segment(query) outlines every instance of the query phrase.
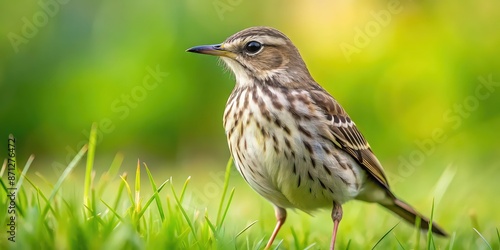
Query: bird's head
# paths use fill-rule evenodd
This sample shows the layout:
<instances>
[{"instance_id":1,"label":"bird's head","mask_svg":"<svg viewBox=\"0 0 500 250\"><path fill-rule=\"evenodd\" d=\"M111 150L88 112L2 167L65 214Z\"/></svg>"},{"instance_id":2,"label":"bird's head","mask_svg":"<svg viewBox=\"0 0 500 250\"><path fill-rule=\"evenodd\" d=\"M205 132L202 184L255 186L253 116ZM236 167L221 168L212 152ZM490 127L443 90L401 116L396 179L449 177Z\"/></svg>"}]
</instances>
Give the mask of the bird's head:
<instances>
[{"instance_id":1,"label":"bird's head","mask_svg":"<svg viewBox=\"0 0 500 250\"><path fill-rule=\"evenodd\" d=\"M281 85L285 87L294 87L300 83L310 82L312 79L306 66L298 51L289 38L279 31L273 28L265 27L252 27L241 31L227 38L223 43L214 45L207 45L192 47L186 51L191 52L219 56L233 72L239 85L254 84L266 84Z\"/></svg>"}]
</instances>

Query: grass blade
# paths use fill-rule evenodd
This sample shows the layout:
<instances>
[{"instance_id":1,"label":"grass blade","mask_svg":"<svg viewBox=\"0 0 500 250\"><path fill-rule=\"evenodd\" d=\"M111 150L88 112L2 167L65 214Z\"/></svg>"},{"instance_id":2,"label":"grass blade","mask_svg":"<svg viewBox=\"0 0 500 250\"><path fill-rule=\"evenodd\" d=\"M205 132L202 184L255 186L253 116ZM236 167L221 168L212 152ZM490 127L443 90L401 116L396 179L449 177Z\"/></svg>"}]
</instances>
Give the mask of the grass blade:
<instances>
[{"instance_id":1,"label":"grass blade","mask_svg":"<svg viewBox=\"0 0 500 250\"><path fill-rule=\"evenodd\" d=\"M456 174L456 168L452 165L454 164L449 164L445 169L441 175L436 183L436 185L434 188L434 192L431 193L435 194L433 198L437 205L438 204L439 204L446 193Z\"/></svg>"},{"instance_id":2,"label":"grass blade","mask_svg":"<svg viewBox=\"0 0 500 250\"><path fill-rule=\"evenodd\" d=\"M117 211L103 200L101 198L101 202L116 216L120 221L124 222L123 218L117 213Z\"/></svg>"},{"instance_id":3,"label":"grass blade","mask_svg":"<svg viewBox=\"0 0 500 250\"><path fill-rule=\"evenodd\" d=\"M229 183L229 179L231 171L233 160L232 156L231 156L228 161L226 165L225 176L225 178L223 190L217 216L217 224L219 225L223 224L221 222L222 209L224 205L224 202L228 187Z\"/></svg>"},{"instance_id":4,"label":"grass blade","mask_svg":"<svg viewBox=\"0 0 500 250\"><path fill-rule=\"evenodd\" d=\"M183 186L179 197L180 197L179 199L180 203L182 203L187 187L188 183L190 182L191 176L189 176L186 180Z\"/></svg>"},{"instance_id":5,"label":"grass blade","mask_svg":"<svg viewBox=\"0 0 500 250\"><path fill-rule=\"evenodd\" d=\"M84 185L84 204L90 207L89 203L92 181L92 176L91 176L93 169L93 164L94 160L96 143L97 123L93 123L90 131L88 149L86 167Z\"/></svg>"},{"instance_id":6,"label":"grass blade","mask_svg":"<svg viewBox=\"0 0 500 250\"><path fill-rule=\"evenodd\" d=\"M8 189L6 185L3 181L4 180L0 178L0 183L2 187L4 192L7 193L9 193L7 191Z\"/></svg>"},{"instance_id":7,"label":"grass blade","mask_svg":"<svg viewBox=\"0 0 500 250\"><path fill-rule=\"evenodd\" d=\"M346 250L349 250L351 243L351 241L353 240L349 239L346 247Z\"/></svg>"},{"instance_id":8,"label":"grass blade","mask_svg":"<svg viewBox=\"0 0 500 250\"><path fill-rule=\"evenodd\" d=\"M154 195L152 196L151 196L145 204L141 211L138 214L138 218L139 218L149 209L147 209L150 205L152 202L152 201L156 199L156 196ZM162 183L158 189L158 193L160 192L167 183L170 180L166 180L166 181ZM161 210L161 213L163 213L163 210Z\"/></svg>"},{"instance_id":9,"label":"grass blade","mask_svg":"<svg viewBox=\"0 0 500 250\"><path fill-rule=\"evenodd\" d=\"M436 249L434 240L432 232L433 219L434 211L434 198L433 200L431 210L430 220L429 227L427 233L427 249L430 250L432 245L432 249Z\"/></svg>"},{"instance_id":10,"label":"grass blade","mask_svg":"<svg viewBox=\"0 0 500 250\"><path fill-rule=\"evenodd\" d=\"M31 155L28 160L23 170L16 186L16 189L19 190L27 173L27 172L31 165L34 159L34 155Z\"/></svg>"},{"instance_id":11,"label":"grass blade","mask_svg":"<svg viewBox=\"0 0 500 250\"><path fill-rule=\"evenodd\" d=\"M235 192L235 188L233 188L230 193L227 204L225 208L219 225L218 226L219 229L222 228L223 223L225 219L231 203Z\"/></svg>"},{"instance_id":12,"label":"grass blade","mask_svg":"<svg viewBox=\"0 0 500 250\"><path fill-rule=\"evenodd\" d=\"M294 228L295 227L291 227L291 232L293 240L294 238L295 249L300 249L300 244L298 236Z\"/></svg>"},{"instance_id":13,"label":"grass blade","mask_svg":"<svg viewBox=\"0 0 500 250\"><path fill-rule=\"evenodd\" d=\"M391 232L399 225L399 222L395 225L380 238L375 245L371 248L372 250L375 249L378 244Z\"/></svg>"},{"instance_id":14,"label":"grass blade","mask_svg":"<svg viewBox=\"0 0 500 250\"><path fill-rule=\"evenodd\" d=\"M7 159L4 159L4 161L1 169L0 170L0 179L2 178L4 173L7 168L7 161L8 163Z\"/></svg>"},{"instance_id":15,"label":"grass blade","mask_svg":"<svg viewBox=\"0 0 500 250\"><path fill-rule=\"evenodd\" d=\"M181 201L178 197L175 191L173 184L172 179L170 179L171 189L173 195L178 207L180 210L183 216L188 224L189 228L190 228L196 243L198 244L201 249L200 243L197 239L196 231L195 230L192 222L187 214L187 213L182 205ZM184 191L190 178L188 177L183 187L183 191Z\"/></svg>"},{"instance_id":16,"label":"grass blade","mask_svg":"<svg viewBox=\"0 0 500 250\"><path fill-rule=\"evenodd\" d=\"M117 153L114 158L112 162L110 167L107 172L108 175L113 177L116 176L120 168L124 158L124 155L120 153Z\"/></svg>"},{"instance_id":17,"label":"grass blade","mask_svg":"<svg viewBox=\"0 0 500 250\"><path fill-rule=\"evenodd\" d=\"M48 203L48 199L46 197L36 185L27 177L25 177L26 181L34 188L38 197L41 197L44 202ZM38 203L37 206L40 207L41 207L40 203ZM51 209L53 208L50 208L52 213L53 212L55 212Z\"/></svg>"},{"instance_id":18,"label":"grass blade","mask_svg":"<svg viewBox=\"0 0 500 250\"><path fill-rule=\"evenodd\" d=\"M138 213L141 211L140 192L140 162L138 158L135 178L135 185L134 190L135 196L134 197L135 203L135 212Z\"/></svg>"},{"instance_id":19,"label":"grass blade","mask_svg":"<svg viewBox=\"0 0 500 250\"><path fill-rule=\"evenodd\" d=\"M216 228L215 227L211 221L209 219L207 214L205 214L204 218L213 234L214 235L216 236L217 234Z\"/></svg>"},{"instance_id":20,"label":"grass blade","mask_svg":"<svg viewBox=\"0 0 500 250\"><path fill-rule=\"evenodd\" d=\"M405 249L405 248L397 237L395 237L396 240L401 249Z\"/></svg>"},{"instance_id":21,"label":"grass blade","mask_svg":"<svg viewBox=\"0 0 500 250\"><path fill-rule=\"evenodd\" d=\"M305 248L304 249L304 250L308 250L313 248L316 244L317 243L312 243L312 244L308 246ZM282 240L281 240L280 244L284 241ZM279 245L278 246L279 248Z\"/></svg>"},{"instance_id":22,"label":"grass blade","mask_svg":"<svg viewBox=\"0 0 500 250\"><path fill-rule=\"evenodd\" d=\"M116 208L118 207L119 202L120 202L124 187L125 187L125 185L123 181L120 181L120 183L115 201L113 204L113 207ZM126 182L127 177L127 173L124 173L124 174L120 176L121 180L125 180Z\"/></svg>"},{"instance_id":23,"label":"grass blade","mask_svg":"<svg viewBox=\"0 0 500 250\"><path fill-rule=\"evenodd\" d=\"M49 209L51 209L51 203L61 186L64 181L69 175L83 156L87 150L87 145L84 145L74 158L69 164L64 171L55 184L46 204L40 217L41 220L44 220L46 215L47 214Z\"/></svg>"},{"instance_id":24,"label":"grass blade","mask_svg":"<svg viewBox=\"0 0 500 250\"><path fill-rule=\"evenodd\" d=\"M136 207L135 206L135 201L132 194L130 186L126 180L127 175L125 172L124 175L120 176L121 180L125 187L128 195L128 197L132 205L132 208Z\"/></svg>"},{"instance_id":25,"label":"grass blade","mask_svg":"<svg viewBox=\"0 0 500 250\"><path fill-rule=\"evenodd\" d=\"M416 237L415 244L415 249L420 249L420 241L421 235L422 233L420 227L421 229L421 225L422 221L421 218L417 216L416 218L415 227L416 234L415 239Z\"/></svg>"},{"instance_id":26,"label":"grass blade","mask_svg":"<svg viewBox=\"0 0 500 250\"><path fill-rule=\"evenodd\" d=\"M154 194L153 195L156 202L157 208L160 215L161 221L163 222L165 221L165 217L162 205L160 196L159 195L159 191L161 190L158 190L153 177L149 169L145 163L144 164L145 168L151 185L154 192ZM163 183L165 184L169 181L167 180Z\"/></svg>"},{"instance_id":27,"label":"grass blade","mask_svg":"<svg viewBox=\"0 0 500 250\"><path fill-rule=\"evenodd\" d=\"M448 248L449 250L453 250L454 245L456 238L456 234L454 231L449 242L449 246Z\"/></svg>"},{"instance_id":28,"label":"grass blade","mask_svg":"<svg viewBox=\"0 0 500 250\"><path fill-rule=\"evenodd\" d=\"M499 244L500 244L500 233L498 228L496 228L497 236Z\"/></svg>"},{"instance_id":29,"label":"grass blade","mask_svg":"<svg viewBox=\"0 0 500 250\"><path fill-rule=\"evenodd\" d=\"M254 221L248 225L239 232L236 234L235 238L239 237L242 234L255 224L259 221L257 220L255 221Z\"/></svg>"},{"instance_id":30,"label":"grass blade","mask_svg":"<svg viewBox=\"0 0 500 250\"><path fill-rule=\"evenodd\" d=\"M491 246L483 235L475 228L472 229L477 233L487 246L490 250L492 250L492 247Z\"/></svg>"},{"instance_id":31,"label":"grass blade","mask_svg":"<svg viewBox=\"0 0 500 250\"><path fill-rule=\"evenodd\" d=\"M108 170L103 174L101 176L98 181L97 188L99 196L102 196L106 188L117 175L120 168L123 162L124 157L122 153L117 153L114 158Z\"/></svg>"}]
</instances>

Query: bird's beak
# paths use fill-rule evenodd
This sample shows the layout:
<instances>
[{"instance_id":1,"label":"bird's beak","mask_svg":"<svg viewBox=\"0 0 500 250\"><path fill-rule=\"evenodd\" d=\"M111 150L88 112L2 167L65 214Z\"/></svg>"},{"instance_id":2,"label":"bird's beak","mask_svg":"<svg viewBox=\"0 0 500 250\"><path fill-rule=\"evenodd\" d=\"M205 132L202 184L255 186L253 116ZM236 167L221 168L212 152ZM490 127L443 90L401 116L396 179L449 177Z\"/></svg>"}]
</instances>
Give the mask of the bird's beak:
<instances>
[{"instance_id":1,"label":"bird's beak","mask_svg":"<svg viewBox=\"0 0 500 250\"><path fill-rule=\"evenodd\" d=\"M204 54L210 55L221 56L232 58L234 59L236 56L236 54L227 50L225 50L223 44L218 44L214 45L207 45L197 46L187 49L186 52L190 52Z\"/></svg>"}]
</instances>

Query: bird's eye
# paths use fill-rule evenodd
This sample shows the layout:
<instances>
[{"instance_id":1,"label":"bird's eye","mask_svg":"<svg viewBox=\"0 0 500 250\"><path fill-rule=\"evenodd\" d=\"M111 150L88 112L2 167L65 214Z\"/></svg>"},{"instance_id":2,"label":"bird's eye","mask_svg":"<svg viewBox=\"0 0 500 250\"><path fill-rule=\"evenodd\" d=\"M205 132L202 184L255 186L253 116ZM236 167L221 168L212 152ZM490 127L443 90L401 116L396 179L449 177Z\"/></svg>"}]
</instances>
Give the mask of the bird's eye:
<instances>
[{"instance_id":1,"label":"bird's eye","mask_svg":"<svg viewBox=\"0 0 500 250\"><path fill-rule=\"evenodd\" d=\"M262 44L256 41L249 41L245 46L245 51L251 54L254 54L260 51L262 48L263 47Z\"/></svg>"}]
</instances>

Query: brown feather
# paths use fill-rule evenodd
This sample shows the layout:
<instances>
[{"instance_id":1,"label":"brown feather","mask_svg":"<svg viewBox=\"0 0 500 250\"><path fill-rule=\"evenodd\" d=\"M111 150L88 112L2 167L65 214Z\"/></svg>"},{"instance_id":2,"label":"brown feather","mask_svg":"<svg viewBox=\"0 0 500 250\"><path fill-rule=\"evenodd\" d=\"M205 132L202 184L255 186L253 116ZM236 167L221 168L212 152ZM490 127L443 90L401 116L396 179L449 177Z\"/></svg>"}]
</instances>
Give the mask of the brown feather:
<instances>
[{"instance_id":1,"label":"brown feather","mask_svg":"<svg viewBox=\"0 0 500 250\"><path fill-rule=\"evenodd\" d=\"M429 219L419 213L408 204L398 199L392 192L382 166L372 151L366 140L346 112L336 100L325 91L323 89L311 91L311 97L316 104L320 107L325 114L333 117L330 129L332 135L331 140L343 150L348 153L364 167L373 179L385 190L386 196L383 200L375 200L380 204L393 212L411 224L415 224L417 218L420 218L421 222L420 225L421 229L428 230L430 223ZM440 226L433 222L432 225L432 232L442 236L447 236L447 234Z\"/></svg>"},{"instance_id":2,"label":"brown feather","mask_svg":"<svg viewBox=\"0 0 500 250\"><path fill-rule=\"evenodd\" d=\"M420 228L424 230L429 230L430 221L428 218L422 215L414 209L408 204L396 198L393 205L382 205L401 217L411 224L415 224L418 217L421 221L420 224ZM438 225L432 221L432 232L442 236L447 237L447 233Z\"/></svg>"},{"instance_id":3,"label":"brown feather","mask_svg":"<svg viewBox=\"0 0 500 250\"><path fill-rule=\"evenodd\" d=\"M336 144L341 146L341 149L350 154L355 159L367 170L371 177L375 178L380 185L389 190L389 184L383 168L371 149L368 143L341 105L329 94L323 89L313 90L310 92L310 96L317 106L321 108L325 115L330 115L334 118L330 126L330 131L333 136L329 136Z\"/></svg>"}]
</instances>

